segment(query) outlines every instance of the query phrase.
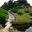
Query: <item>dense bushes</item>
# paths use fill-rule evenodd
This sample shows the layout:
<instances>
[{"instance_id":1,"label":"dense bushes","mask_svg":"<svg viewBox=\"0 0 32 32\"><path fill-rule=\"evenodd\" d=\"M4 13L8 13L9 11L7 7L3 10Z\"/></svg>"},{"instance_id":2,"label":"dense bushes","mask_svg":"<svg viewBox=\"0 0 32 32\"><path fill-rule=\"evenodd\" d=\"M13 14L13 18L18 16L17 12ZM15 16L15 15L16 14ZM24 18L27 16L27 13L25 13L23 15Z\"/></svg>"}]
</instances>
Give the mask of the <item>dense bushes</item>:
<instances>
[{"instance_id":1,"label":"dense bushes","mask_svg":"<svg viewBox=\"0 0 32 32\"><path fill-rule=\"evenodd\" d=\"M29 13L30 16L32 16L32 13Z\"/></svg>"},{"instance_id":2,"label":"dense bushes","mask_svg":"<svg viewBox=\"0 0 32 32\"><path fill-rule=\"evenodd\" d=\"M12 24L13 27L20 31L24 31L30 27L31 25L32 27L32 23L25 23L23 24Z\"/></svg>"},{"instance_id":3,"label":"dense bushes","mask_svg":"<svg viewBox=\"0 0 32 32\"><path fill-rule=\"evenodd\" d=\"M7 11L1 8L0 9L0 23L4 28L5 25L5 21L6 23L5 19L6 15L7 15Z\"/></svg>"},{"instance_id":4,"label":"dense bushes","mask_svg":"<svg viewBox=\"0 0 32 32\"><path fill-rule=\"evenodd\" d=\"M6 21L4 16L1 16L0 19L0 23L4 28L5 26Z\"/></svg>"},{"instance_id":5,"label":"dense bushes","mask_svg":"<svg viewBox=\"0 0 32 32\"><path fill-rule=\"evenodd\" d=\"M22 15L24 14L22 13L18 12L20 13L16 13L21 16Z\"/></svg>"}]
</instances>

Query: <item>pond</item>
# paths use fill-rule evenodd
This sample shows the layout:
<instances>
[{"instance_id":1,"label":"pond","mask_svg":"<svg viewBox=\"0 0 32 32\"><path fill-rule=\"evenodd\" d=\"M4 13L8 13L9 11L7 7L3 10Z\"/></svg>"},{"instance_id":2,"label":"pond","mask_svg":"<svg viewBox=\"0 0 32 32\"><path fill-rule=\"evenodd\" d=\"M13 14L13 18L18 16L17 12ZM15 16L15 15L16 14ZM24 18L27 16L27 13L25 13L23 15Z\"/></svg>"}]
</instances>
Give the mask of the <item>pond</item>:
<instances>
[{"instance_id":1,"label":"pond","mask_svg":"<svg viewBox=\"0 0 32 32\"><path fill-rule=\"evenodd\" d=\"M25 32L32 32L32 27L30 27L27 29L26 30Z\"/></svg>"}]
</instances>

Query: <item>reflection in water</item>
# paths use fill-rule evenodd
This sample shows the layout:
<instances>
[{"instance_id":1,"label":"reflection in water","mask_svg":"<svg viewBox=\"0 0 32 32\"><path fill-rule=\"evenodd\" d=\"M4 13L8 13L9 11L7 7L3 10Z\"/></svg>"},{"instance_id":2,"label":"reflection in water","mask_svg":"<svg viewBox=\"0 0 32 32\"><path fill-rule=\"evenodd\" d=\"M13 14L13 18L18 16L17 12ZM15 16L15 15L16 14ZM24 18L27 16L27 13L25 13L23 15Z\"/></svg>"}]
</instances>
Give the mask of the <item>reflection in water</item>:
<instances>
[{"instance_id":1,"label":"reflection in water","mask_svg":"<svg viewBox=\"0 0 32 32\"><path fill-rule=\"evenodd\" d=\"M27 29L26 30L25 32L32 32L32 27L30 27Z\"/></svg>"}]
</instances>

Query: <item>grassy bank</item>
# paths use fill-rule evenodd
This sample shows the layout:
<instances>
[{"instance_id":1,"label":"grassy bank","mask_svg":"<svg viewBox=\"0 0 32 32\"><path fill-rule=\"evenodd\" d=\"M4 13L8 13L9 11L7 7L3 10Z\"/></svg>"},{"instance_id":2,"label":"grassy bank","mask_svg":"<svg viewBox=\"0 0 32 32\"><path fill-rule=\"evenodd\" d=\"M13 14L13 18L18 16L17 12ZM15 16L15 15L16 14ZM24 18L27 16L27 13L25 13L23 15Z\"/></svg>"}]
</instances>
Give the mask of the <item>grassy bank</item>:
<instances>
[{"instance_id":1,"label":"grassy bank","mask_svg":"<svg viewBox=\"0 0 32 32\"><path fill-rule=\"evenodd\" d=\"M16 13L16 22L21 24L22 22L22 24L28 22L29 22L30 18L32 18L32 16L28 14L32 13L32 7L29 8L29 13L26 13L24 9L18 9L18 11L19 11L23 14L21 16Z\"/></svg>"}]
</instances>

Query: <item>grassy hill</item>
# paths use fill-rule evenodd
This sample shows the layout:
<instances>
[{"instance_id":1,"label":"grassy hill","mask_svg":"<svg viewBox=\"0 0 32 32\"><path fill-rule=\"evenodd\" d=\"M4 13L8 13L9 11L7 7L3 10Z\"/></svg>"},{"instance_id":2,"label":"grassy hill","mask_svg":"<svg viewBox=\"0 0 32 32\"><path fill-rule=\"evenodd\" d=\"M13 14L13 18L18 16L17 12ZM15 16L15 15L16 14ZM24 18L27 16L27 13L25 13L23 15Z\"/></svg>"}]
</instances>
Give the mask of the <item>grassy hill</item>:
<instances>
[{"instance_id":1,"label":"grassy hill","mask_svg":"<svg viewBox=\"0 0 32 32\"><path fill-rule=\"evenodd\" d=\"M28 14L32 13L32 7L30 7L28 11L30 12L28 13L26 13L24 9L18 9L18 11L19 11L23 14L21 16L16 13L16 22L22 24L20 23L24 23L29 22L30 18L32 18L32 16Z\"/></svg>"}]
</instances>

